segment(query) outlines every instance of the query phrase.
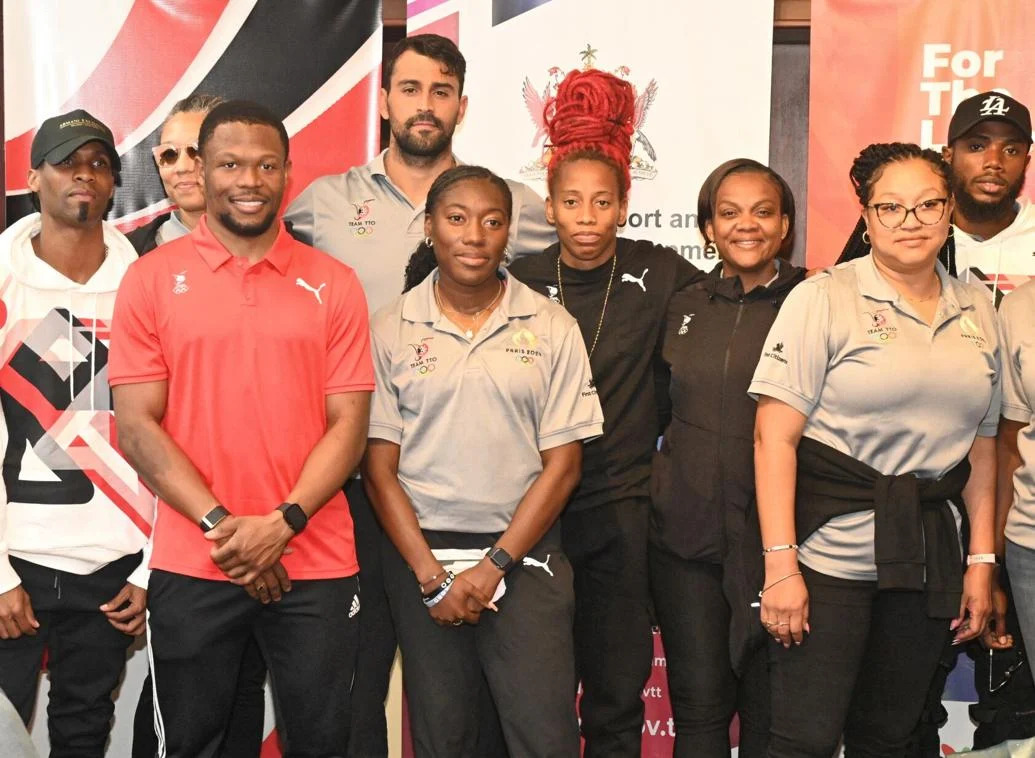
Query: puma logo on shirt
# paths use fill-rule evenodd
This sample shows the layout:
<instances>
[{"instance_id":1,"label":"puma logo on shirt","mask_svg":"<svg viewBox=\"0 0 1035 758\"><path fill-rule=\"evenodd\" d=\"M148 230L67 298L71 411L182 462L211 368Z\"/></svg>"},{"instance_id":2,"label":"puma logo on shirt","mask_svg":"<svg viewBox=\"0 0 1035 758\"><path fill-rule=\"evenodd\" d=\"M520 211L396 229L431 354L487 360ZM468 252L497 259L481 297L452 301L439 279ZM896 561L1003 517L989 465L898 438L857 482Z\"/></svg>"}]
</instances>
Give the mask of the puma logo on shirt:
<instances>
[{"instance_id":1,"label":"puma logo on shirt","mask_svg":"<svg viewBox=\"0 0 1035 758\"><path fill-rule=\"evenodd\" d=\"M310 285L303 279L300 277L296 279L296 285L312 293L315 297L318 303L322 305L322 301L320 293L322 289L326 286L326 283L321 283L316 289Z\"/></svg>"},{"instance_id":2,"label":"puma logo on shirt","mask_svg":"<svg viewBox=\"0 0 1035 758\"><path fill-rule=\"evenodd\" d=\"M636 277L629 273L623 274L621 278L622 282L634 283L638 285L645 294L647 290L645 286L644 279L649 270L646 267L640 277Z\"/></svg>"},{"instance_id":3,"label":"puma logo on shirt","mask_svg":"<svg viewBox=\"0 0 1035 758\"><path fill-rule=\"evenodd\" d=\"M552 554L547 554L545 561L539 561L527 555L522 559L523 566L536 567L542 569L553 578L554 574L548 565L551 555Z\"/></svg>"}]
</instances>

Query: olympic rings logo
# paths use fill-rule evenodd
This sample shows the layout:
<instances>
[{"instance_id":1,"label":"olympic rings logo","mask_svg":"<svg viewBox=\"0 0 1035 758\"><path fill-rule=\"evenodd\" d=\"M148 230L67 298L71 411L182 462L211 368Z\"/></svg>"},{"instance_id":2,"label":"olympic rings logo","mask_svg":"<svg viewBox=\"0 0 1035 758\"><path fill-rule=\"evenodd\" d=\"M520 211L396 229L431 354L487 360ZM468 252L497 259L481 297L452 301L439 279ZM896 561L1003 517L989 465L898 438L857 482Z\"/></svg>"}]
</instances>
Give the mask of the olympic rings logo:
<instances>
[{"instance_id":1,"label":"olympic rings logo","mask_svg":"<svg viewBox=\"0 0 1035 758\"><path fill-rule=\"evenodd\" d=\"M525 365L533 365L535 361L532 356L524 355L520 355L522 356L518 356L518 360Z\"/></svg>"},{"instance_id":2,"label":"olympic rings logo","mask_svg":"<svg viewBox=\"0 0 1035 758\"><path fill-rule=\"evenodd\" d=\"M435 370L435 364L423 364L415 368L415 375L420 376L424 376L431 373Z\"/></svg>"}]
</instances>

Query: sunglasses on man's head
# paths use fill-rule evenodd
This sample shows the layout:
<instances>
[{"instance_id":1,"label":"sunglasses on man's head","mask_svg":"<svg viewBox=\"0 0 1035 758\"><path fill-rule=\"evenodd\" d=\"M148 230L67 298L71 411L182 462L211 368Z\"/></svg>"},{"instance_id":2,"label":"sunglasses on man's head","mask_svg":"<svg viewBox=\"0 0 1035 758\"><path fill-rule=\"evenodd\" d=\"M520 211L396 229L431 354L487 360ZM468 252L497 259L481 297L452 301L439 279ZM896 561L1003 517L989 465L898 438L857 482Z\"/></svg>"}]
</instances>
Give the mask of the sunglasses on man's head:
<instances>
[{"instance_id":1,"label":"sunglasses on man's head","mask_svg":"<svg viewBox=\"0 0 1035 758\"><path fill-rule=\"evenodd\" d=\"M198 146L195 142L187 145L181 146L170 144L162 144L152 148L152 153L157 164L161 167L165 167L172 166L178 161L181 151L186 152L187 157L192 160L196 159L199 154Z\"/></svg>"}]
</instances>

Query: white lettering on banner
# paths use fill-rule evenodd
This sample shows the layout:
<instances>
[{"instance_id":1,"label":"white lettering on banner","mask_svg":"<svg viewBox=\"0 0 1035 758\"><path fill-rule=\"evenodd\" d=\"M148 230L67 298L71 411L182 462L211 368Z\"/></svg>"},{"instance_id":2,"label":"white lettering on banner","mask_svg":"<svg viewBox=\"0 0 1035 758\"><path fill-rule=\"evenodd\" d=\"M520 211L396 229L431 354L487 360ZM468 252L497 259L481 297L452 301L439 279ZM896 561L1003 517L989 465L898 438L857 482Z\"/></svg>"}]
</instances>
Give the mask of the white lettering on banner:
<instances>
[{"instance_id":1,"label":"white lettering on banner","mask_svg":"<svg viewBox=\"0 0 1035 758\"><path fill-rule=\"evenodd\" d=\"M675 736L674 719L670 717L667 719L645 719L642 731L651 736Z\"/></svg>"},{"instance_id":2,"label":"white lettering on banner","mask_svg":"<svg viewBox=\"0 0 1035 758\"><path fill-rule=\"evenodd\" d=\"M996 74L997 64L1005 59L1005 50L991 49L979 51L964 49L953 52L950 43L925 43L922 49L922 79L919 83L919 91L926 95L926 110L929 117L921 120L918 141L921 146L940 150L944 134L934 135L935 118L951 114L962 101L988 88L986 84L976 83L976 87L967 86L967 80L977 78L993 79ZM983 104L982 113L995 114L994 108L1004 106L1001 98L991 98ZM947 73L954 77L948 81L939 78ZM1002 88L995 88L1006 94L1010 93Z\"/></svg>"}]
</instances>

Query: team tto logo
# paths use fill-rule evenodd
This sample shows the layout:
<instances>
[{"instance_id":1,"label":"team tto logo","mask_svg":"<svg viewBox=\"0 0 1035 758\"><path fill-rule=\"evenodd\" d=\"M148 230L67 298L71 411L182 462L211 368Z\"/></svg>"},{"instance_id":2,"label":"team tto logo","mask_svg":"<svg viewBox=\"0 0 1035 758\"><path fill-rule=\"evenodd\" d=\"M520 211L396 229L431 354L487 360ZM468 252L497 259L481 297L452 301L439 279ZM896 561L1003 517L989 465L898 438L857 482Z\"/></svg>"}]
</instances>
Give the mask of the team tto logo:
<instances>
[{"instance_id":1,"label":"team tto logo","mask_svg":"<svg viewBox=\"0 0 1035 758\"><path fill-rule=\"evenodd\" d=\"M415 360L409 364L409 368L412 369L415 376L420 377L425 376L433 372L436 368L437 358L430 355L430 347L429 342L434 338L430 337L422 337L418 342L409 344L415 355Z\"/></svg>"},{"instance_id":2,"label":"team tto logo","mask_svg":"<svg viewBox=\"0 0 1035 758\"><path fill-rule=\"evenodd\" d=\"M682 318L682 322L677 332L678 335L684 335L688 333L689 329L689 325L696 314L692 313L690 314L684 314Z\"/></svg>"},{"instance_id":3,"label":"team tto logo","mask_svg":"<svg viewBox=\"0 0 1035 758\"><path fill-rule=\"evenodd\" d=\"M174 285L172 289L172 292L177 295L185 294L189 291L189 287L186 281L186 272L184 271L172 275L174 280Z\"/></svg>"},{"instance_id":4,"label":"team tto logo","mask_svg":"<svg viewBox=\"0 0 1035 758\"><path fill-rule=\"evenodd\" d=\"M554 66L547 70L545 83L539 88L526 76L523 85L522 95L535 130L531 146L539 149L539 155L518 171L524 179L545 180L551 149L546 140L547 129L544 111L547 101L556 94L557 89L566 74L562 67ZM652 180L657 174L656 163L658 154L644 131L647 114L658 93L659 88L656 79L652 78L642 90L633 83L636 96L633 123L633 148L630 157L630 174L633 179ZM598 50L588 44L579 54L583 69L596 68ZM630 67L620 65L610 73L629 82Z\"/></svg>"},{"instance_id":5,"label":"team tto logo","mask_svg":"<svg viewBox=\"0 0 1035 758\"><path fill-rule=\"evenodd\" d=\"M875 341L880 342L887 342L897 337L897 326L889 325L888 318L885 314L888 313L888 309L882 309L872 312L864 312L868 319L868 327L866 330L867 335Z\"/></svg>"},{"instance_id":6,"label":"team tto logo","mask_svg":"<svg viewBox=\"0 0 1035 758\"><path fill-rule=\"evenodd\" d=\"M355 237L368 237L373 234L376 226L376 221L370 217L372 213L371 205L375 200L371 198L358 203L354 202L351 203L355 211L353 218L346 223Z\"/></svg>"}]
</instances>

